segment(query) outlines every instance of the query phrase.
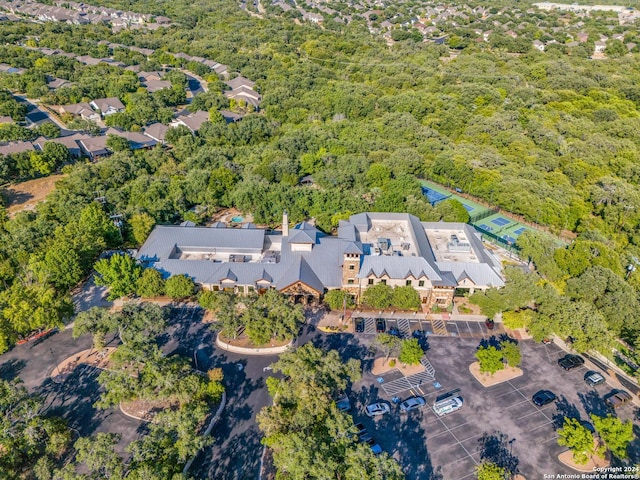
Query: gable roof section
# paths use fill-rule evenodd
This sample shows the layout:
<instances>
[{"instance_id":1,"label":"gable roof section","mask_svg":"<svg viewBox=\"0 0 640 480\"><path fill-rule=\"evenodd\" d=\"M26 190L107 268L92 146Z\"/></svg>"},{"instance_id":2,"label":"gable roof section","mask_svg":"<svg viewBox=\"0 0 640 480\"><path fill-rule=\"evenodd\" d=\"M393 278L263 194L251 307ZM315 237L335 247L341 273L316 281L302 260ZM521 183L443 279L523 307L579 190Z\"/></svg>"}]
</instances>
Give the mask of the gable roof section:
<instances>
[{"instance_id":1,"label":"gable roof section","mask_svg":"<svg viewBox=\"0 0 640 480\"><path fill-rule=\"evenodd\" d=\"M466 278L472 281L475 285L485 287L500 287L504 286L504 281L500 276L490 265L483 263L476 263L438 262L438 266L442 272L450 272L458 282Z\"/></svg>"},{"instance_id":2,"label":"gable roof section","mask_svg":"<svg viewBox=\"0 0 640 480\"><path fill-rule=\"evenodd\" d=\"M288 244L315 244L315 240L305 231L296 231L289 237Z\"/></svg>"},{"instance_id":3,"label":"gable roof section","mask_svg":"<svg viewBox=\"0 0 640 480\"><path fill-rule=\"evenodd\" d=\"M359 278L366 278L373 273L377 278L387 274L390 278L403 279L411 275L415 278L426 277L433 283L439 285L443 282L448 283L443 278L439 271L431 265L422 257L375 256L374 256L365 256L360 271Z\"/></svg>"},{"instance_id":4,"label":"gable roof section","mask_svg":"<svg viewBox=\"0 0 640 480\"><path fill-rule=\"evenodd\" d=\"M315 273L303 257L297 257L290 266L278 280L276 285L278 290L282 290L289 286L299 282L303 283L316 291L321 295L324 291L324 286Z\"/></svg>"}]
</instances>

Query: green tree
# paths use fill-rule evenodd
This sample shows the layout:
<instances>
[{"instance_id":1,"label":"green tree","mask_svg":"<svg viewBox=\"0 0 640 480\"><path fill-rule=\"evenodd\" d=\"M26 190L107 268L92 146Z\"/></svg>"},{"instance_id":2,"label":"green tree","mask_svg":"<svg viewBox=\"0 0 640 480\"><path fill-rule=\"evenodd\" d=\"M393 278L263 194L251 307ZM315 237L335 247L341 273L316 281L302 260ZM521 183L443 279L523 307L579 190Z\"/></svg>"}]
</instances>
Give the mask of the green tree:
<instances>
[{"instance_id":1,"label":"green tree","mask_svg":"<svg viewBox=\"0 0 640 480\"><path fill-rule=\"evenodd\" d=\"M343 290L338 289L334 289L328 291L324 296L324 302L333 310L341 310L346 306L347 308L351 308L354 306L353 297L347 292Z\"/></svg>"},{"instance_id":2,"label":"green tree","mask_svg":"<svg viewBox=\"0 0 640 480\"><path fill-rule=\"evenodd\" d=\"M507 474L506 470L495 463L486 461L476 467L476 474L478 480L507 480Z\"/></svg>"},{"instance_id":3,"label":"green tree","mask_svg":"<svg viewBox=\"0 0 640 480\"><path fill-rule=\"evenodd\" d=\"M450 199L438 203L434 208L434 211L439 215L441 220L448 222L456 222L467 223L469 220L469 214L460 201L454 199Z\"/></svg>"},{"instance_id":4,"label":"green tree","mask_svg":"<svg viewBox=\"0 0 640 480\"><path fill-rule=\"evenodd\" d=\"M79 438L75 443L75 447L77 451L76 458L76 462L84 464L89 472L90 478L100 478L112 480L119 480L124 478L125 474L125 466L121 457L116 453L115 448L121 438L121 434L109 433L98 433L96 436Z\"/></svg>"},{"instance_id":5,"label":"green tree","mask_svg":"<svg viewBox=\"0 0 640 480\"><path fill-rule=\"evenodd\" d=\"M108 258L98 260L94 267L97 274L95 281L97 285L105 286L109 287L109 293L108 298L112 300L135 293L138 281L142 274L143 269L134 258L126 254L117 253L112 255Z\"/></svg>"},{"instance_id":6,"label":"green tree","mask_svg":"<svg viewBox=\"0 0 640 480\"><path fill-rule=\"evenodd\" d=\"M242 313L241 320L245 328L245 333L254 345L264 345L273 339L283 341L294 337L304 319L304 315L300 305L292 305L288 298L272 288L262 295L253 297L245 300L246 310Z\"/></svg>"},{"instance_id":7,"label":"green tree","mask_svg":"<svg viewBox=\"0 0 640 480\"><path fill-rule=\"evenodd\" d=\"M99 349L103 348L105 344L105 338L108 333L116 331L117 327L117 321L116 316L110 313L107 309L99 307L93 307L88 310L78 313L74 322L73 331L73 338L77 338L88 333L92 334L93 338L93 344L94 348Z\"/></svg>"},{"instance_id":8,"label":"green tree","mask_svg":"<svg viewBox=\"0 0 640 480\"><path fill-rule=\"evenodd\" d=\"M493 346L480 347L475 355L479 363L481 373L489 373L492 375L496 372L503 369L504 365L502 361L503 354Z\"/></svg>"},{"instance_id":9,"label":"green tree","mask_svg":"<svg viewBox=\"0 0 640 480\"><path fill-rule=\"evenodd\" d=\"M573 460L578 464L585 465L592 455L597 454L593 436L589 429L582 425L578 419L574 418L565 417L563 427L558 430L558 444L569 448L573 454Z\"/></svg>"},{"instance_id":10,"label":"green tree","mask_svg":"<svg viewBox=\"0 0 640 480\"><path fill-rule=\"evenodd\" d=\"M402 342L401 339L396 336L386 333L382 333L377 335L374 341L374 344L385 356L384 364L388 360L390 356L399 354Z\"/></svg>"},{"instance_id":11,"label":"green tree","mask_svg":"<svg viewBox=\"0 0 640 480\"><path fill-rule=\"evenodd\" d=\"M502 354L504 362L511 367L518 367L521 362L521 354L519 345L513 341L505 340L500 343L500 350Z\"/></svg>"},{"instance_id":12,"label":"green tree","mask_svg":"<svg viewBox=\"0 0 640 480\"><path fill-rule=\"evenodd\" d=\"M422 348L419 344L417 339L413 338L409 339L406 339L402 341L400 350L399 361L404 364L411 365L415 365L419 364L424 354L424 352Z\"/></svg>"},{"instance_id":13,"label":"green tree","mask_svg":"<svg viewBox=\"0 0 640 480\"><path fill-rule=\"evenodd\" d=\"M165 287L166 295L173 299L185 299L193 296L195 292L195 284L191 278L186 275L183 274L179 275L175 275L166 280Z\"/></svg>"},{"instance_id":14,"label":"green tree","mask_svg":"<svg viewBox=\"0 0 640 480\"><path fill-rule=\"evenodd\" d=\"M127 152L131 150L131 145L127 139L123 137L117 135L109 134L107 137L107 148L114 152Z\"/></svg>"},{"instance_id":15,"label":"green tree","mask_svg":"<svg viewBox=\"0 0 640 480\"><path fill-rule=\"evenodd\" d=\"M136 285L136 293L142 297L154 297L163 295L165 288L165 283L160 272L153 268L145 268Z\"/></svg>"},{"instance_id":16,"label":"green tree","mask_svg":"<svg viewBox=\"0 0 640 480\"><path fill-rule=\"evenodd\" d=\"M363 295L363 302L372 307L378 309L383 309L388 307L392 304L393 296L393 289L388 285L380 283L369 287L368 286Z\"/></svg>"},{"instance_id":17,"label":"green tree","mask_svg":"<svg viewBox=\"0 0 640 480\"><path fill-rule=\"evenodd\" d=\"M55 142L45 142L43 148L42 155L45 161L53 165L53 168L56 169L65 163L70 160L70 154L68 149L65 145Z\"/></svg>"},{"instance_id":18,"label":"green tree","mask_svg":"<svg viewBox=\"0 0 640 480\"><path fill-rule=\"evenodd\" d=\"M155 219L146 213L140 213L132 216L130 222L133 237L137 244L143 244L152 230L155 224Z\"/></svg>"},{"instance_id":19,"label":"green tree","mask_svg":"<svg viewBox=\"0 0 640 480\"><path fill-rule=\"evenodd\" d=\"M594 427L608 450L619 459L624 460L628 458L628 447L635 437L633 430L633 424L629 421L624 422L618 418L612 415L608 415L605 417L600 417L593 414L591 416Z\"/></svg>"},{"instance_id":20,"label":"green tree","mask_svg":"<svg viewBox=\"0 0 640 480\"><path fill-rule=\"evenodd\" d=\"M392 305L400 309L407 310L419 310L421 303L419 294L413 286L407 285L409 286L401 286L393 288L392 299Z\"/></svg>"}]
</instances>

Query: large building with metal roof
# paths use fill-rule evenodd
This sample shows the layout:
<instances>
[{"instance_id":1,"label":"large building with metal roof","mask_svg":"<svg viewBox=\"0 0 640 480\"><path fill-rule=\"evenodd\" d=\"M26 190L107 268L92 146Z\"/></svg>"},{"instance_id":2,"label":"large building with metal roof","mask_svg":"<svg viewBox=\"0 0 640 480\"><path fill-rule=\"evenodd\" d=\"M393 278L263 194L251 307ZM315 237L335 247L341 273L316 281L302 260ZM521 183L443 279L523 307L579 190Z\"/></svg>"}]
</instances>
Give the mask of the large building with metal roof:
<instances>
[{"instance_id":1,"label":"large building with metal roof","mask_svg":"<svg viewBox=\"0 0 640 480\"><path fill-rule=\"evenodd\" d=\"M182 226L156 226L136 256L143 264L157 269L165 276L184 274L192 278L201 288L246 294L274 288L305 302L319 301L325 292L332 289L345 289L358 300L368 286L383 283L393 286L412 286L417 290L426 309L436 305L445 307L451 303L455 290L475 291L504 286L501 263L483 244L474 228L464 223L421 222L414 215L395 213L359 213L340 223L337 236L327 235L305 221L289 229L288 217L285 212L281 231L258 229L252 223L239 228L230 228L219 222L210 227Z\"/></svg>"}]
</instances>

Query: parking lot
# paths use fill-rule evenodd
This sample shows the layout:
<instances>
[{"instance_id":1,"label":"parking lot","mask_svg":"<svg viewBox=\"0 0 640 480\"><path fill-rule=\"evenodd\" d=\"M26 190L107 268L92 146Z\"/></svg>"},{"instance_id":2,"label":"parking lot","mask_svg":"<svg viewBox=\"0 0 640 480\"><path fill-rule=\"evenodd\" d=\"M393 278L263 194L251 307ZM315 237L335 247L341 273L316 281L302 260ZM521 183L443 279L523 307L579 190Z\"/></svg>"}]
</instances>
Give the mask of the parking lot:
<instances>
[{"instance_id":1,"label":"parking lot","mask_svg":"<svg viewBox=\"0 0 640 480\"><path fill-rule=\"evenodd\" d=\"M498 335L504 332L500 324L495 324L494 330L489 330L484 322L472 321L452 321L442 322L427 320L417 317L397 318L385 318L385 324L386 332L395 331L406 336L410 336L417 331L423 332L428 335L435 335L450 336L466 338L487 338L492 335ZM353 320L355 324L357 318L362 318L363 322L363 332L358 332L358 335L374 335L378 333L376 327L376 317L355 317ZM446 328L446 333L441 329ZM434 325L434 323L439 323L439 325Z\"/></svg>"},{"instance_id":2,"label":"parking lot","mask_svg":"<svg viewBox=\"0 0 640 480\"><path fill-rule=\"evenodd\" d=\"M412 392L427 399L427 407L403 415L393 403L391 414L372 420L354 408L354 419L365 424L381 447L401 462L408 478L423 479L457 479L474 478L474 468L484 460L491 460L513 471L518 471L531 479L542 478L542 474L575 473L557 460L557 455L565 449L557 444L556 429L560 427L565 416L589 420L588 414L607 415L604 398L613 388L606 384L593 388L586 385L583 377L590 368L583 366L566 372L557 365L557 360L566 353L555 345L543 345L529 341L521 342L524 375L496 386L485 388L473 378L468 369L480 341L474 338L430 336L427 357L435 369L435 382L425 383ZM377 399L390 401L377 377L368 374L353 387L353 396L359 408ZM428 407L445 393L458 389L464 401L463 409L440 418ZM557 402L539 408L531 402L532 395L540 389L551 389L557 396ZM635 420L637 432L639 428L637 408L631 404L620 409L615 413L624 420ZM630 450L632 462L640 460L640 442L637 438ZM403 399L412 395L409 391L404 393Z\"/></svg>"}]
</instances>

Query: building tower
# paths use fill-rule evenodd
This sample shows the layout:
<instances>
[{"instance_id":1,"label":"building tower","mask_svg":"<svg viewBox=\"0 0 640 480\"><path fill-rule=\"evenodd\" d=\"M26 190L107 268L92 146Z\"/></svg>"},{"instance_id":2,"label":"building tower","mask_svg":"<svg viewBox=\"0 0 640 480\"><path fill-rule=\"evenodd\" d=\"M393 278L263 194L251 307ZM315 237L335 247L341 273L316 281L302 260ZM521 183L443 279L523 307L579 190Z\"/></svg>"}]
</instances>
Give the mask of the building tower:
<instances>
[{"instance_id":1,"label":"building tower","mask_svg":"<svg viewBox=\"0 0 640 480\"><path fill-rule=\"evenodd\" d=\"M289 235L289 226L288 213L285 209L283 212L282 221L282 235L286 237L290 236Z\"/></svg>"}]
</instances>

